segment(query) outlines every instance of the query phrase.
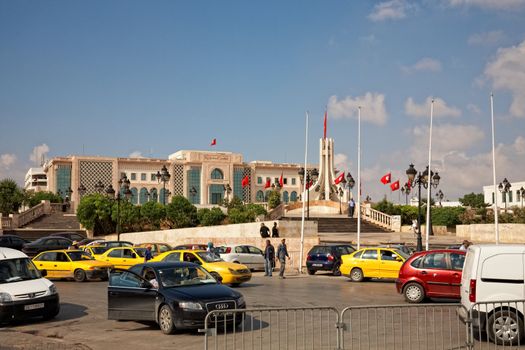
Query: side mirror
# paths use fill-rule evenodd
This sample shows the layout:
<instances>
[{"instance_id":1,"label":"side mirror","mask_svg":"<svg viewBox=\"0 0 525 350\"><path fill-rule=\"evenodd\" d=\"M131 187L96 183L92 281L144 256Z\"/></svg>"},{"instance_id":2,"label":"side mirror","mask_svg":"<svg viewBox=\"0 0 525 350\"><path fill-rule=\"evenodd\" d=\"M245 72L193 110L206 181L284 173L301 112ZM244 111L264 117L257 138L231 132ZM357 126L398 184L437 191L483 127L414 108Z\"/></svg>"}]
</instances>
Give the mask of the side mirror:
<instances>
[{"instance_id":1,"label":"side mirror","mask_svg":"<svg viewBox=\"0 0 525 350\"><path fill-rule=\"evenodd\" d=\"M403 261L401 257L399 257L399 256L395 258L396 261L401 262Z\"/></svg>"}]
</instances>

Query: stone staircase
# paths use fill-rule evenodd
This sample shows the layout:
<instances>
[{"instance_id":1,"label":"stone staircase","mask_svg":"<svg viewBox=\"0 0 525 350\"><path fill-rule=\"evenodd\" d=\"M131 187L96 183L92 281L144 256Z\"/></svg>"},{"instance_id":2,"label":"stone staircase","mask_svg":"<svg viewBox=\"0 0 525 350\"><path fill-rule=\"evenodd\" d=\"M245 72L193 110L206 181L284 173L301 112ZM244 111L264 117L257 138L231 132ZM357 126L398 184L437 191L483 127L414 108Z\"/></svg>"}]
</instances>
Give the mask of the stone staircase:
<instances>
[{"instance_id":1,"label":"stone staircase","mask_svg":"<svg viewBox=\"0 0 525 350\"><path fill-rule=\"evenodd\" d=\"M357 233L357 218L350 218L342 216L337 217L310 217L310 221L318 221L318 233ZM361 232L366 233L380 233L378 232L387 233L392 232L380 226L375 225L364 220L361 220ZM301 217L283 217L282 220L301 220Z\"/></svg>"},{"instance_id":2,"label":"stone staircase","mask_svg":"<svg viewBox=\"0 0 525 350\"><path fill-rule=\"evenodd\" d=\"M52 229L68 231L69 230L80 230L80 225L75 215L61 212L55 212L48 214L44 215L37 219L32 221L26 225L25 225L20 228L37 230L44 229Z\"/></svg>"}]
</instances>

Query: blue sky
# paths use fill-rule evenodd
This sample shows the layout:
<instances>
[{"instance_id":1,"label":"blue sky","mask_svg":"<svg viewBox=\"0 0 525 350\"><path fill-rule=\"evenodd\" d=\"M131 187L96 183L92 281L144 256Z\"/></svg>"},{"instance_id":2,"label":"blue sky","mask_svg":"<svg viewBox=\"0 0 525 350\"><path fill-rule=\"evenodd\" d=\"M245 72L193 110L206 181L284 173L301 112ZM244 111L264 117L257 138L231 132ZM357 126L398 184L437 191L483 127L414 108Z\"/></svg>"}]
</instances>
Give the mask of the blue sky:
<instances>
[{"instance_id":1,"label":"blue sky","mask_svg":"<svg viewBox=\"0 0 525 350\"><path fill-rule=\"evenodd\" d=\"M335 138L337 166L356 174L356 106L362 105L362 158L363 194L378 199L388 192L378 178L391 170L394 179L406 180L404 172L412 161L420 170L427 161L430 97L436 98L433 163L442 176L442 190L451 201L469 191L481 192L481 186L491 182L489 94L494 90L495 98L498 181L505 176L512 181L524 180L525 166L525 0L357 1L84 1L0 1L0 119L3 133L0 139L0 178L11 177L21 183L25 172L44 154L48 157L76 154L119 156L139 155L164 158L179 149L209 149L210 139L217 138L215 150L241 152L246 161L263 160L301 162L304 156L304 114L311 111L309 160L316 163L324 110L328 107L328 135Z\"/></svg>"}]
</instances>

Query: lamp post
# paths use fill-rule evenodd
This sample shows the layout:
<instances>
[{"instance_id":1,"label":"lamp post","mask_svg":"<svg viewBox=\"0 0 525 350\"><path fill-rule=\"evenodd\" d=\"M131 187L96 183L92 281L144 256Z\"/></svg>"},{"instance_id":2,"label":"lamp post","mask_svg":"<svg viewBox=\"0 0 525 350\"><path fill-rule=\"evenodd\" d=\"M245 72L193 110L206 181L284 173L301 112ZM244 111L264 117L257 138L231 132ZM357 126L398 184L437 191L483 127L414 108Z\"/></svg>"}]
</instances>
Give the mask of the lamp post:
<instances>
[{"instance_id":1,"label":"lamp post","mask_svg":"<svg viewBox=\"0 0 525 350\"><path fill-rule=\"evenodd\" d=\"M525 193L525 189L523 186L516 192L519 194L521 201L521 207L523 210L523 205Z\"/></svg>"},{"instance_id":2,"label":"lamp post","mask_svg":"<svg viewBox=\"0 0 525 350\"><path fill-rule=\"evenodd\" d=\"M301 167L298 173L300 177L301 184L304 184L304 181L306 181L306 185L307 205L307 220L309 220L309 189L312 184L309 182L314 182L317 178L319 174L317 169L316 168L312 169L311 173L310 173L302 167Z\"/></svg>"},{"instance_id":3,"label":"lamp post","mask_svg":"<svg viewBox=\"0 0 525 350\"><path fill-rule=\"evenodd\" d=\"M120 203L122 199L126 200L130 198L132 194L130 187L130 182L125 175L118 181L119 185L119 189L117 193L114 189L112 185L110 184L105 191L109 198L116 200L117 204L117 240L120 241L121 226L120 221Z\"/></svg>"},{"instance_id":4,"label":"lamp post","mask_svg":"<svg viewBox=\"0 0 525 350\"><path fill-rule=\"evenodd\" d=\"M195 197L197 193L196 187L192 186L189 192L192 199L192 204L195 204Z\"/></svg>"},{"instance_id":5,"label":"lamp post","mask_svg":"<svg viewBox=\"0 0 525 350\"><path fill-rule=\"evenodd\" d=\"M405 204L408 205L408 197L411 191L411 189L409 183L405 183L401 188L401 192L405 195Z\"/></svg>"},{"instance_id":6,"label":"lamp post","mask_svg":"<svg viewBox=\"0 0 525 350\"><path fill-rule=\"evenodd\" d=\"M340 187L338 192L340 200L339 214L341 215L342 213L342 198L344 193L341 187Z\"/></svg>"},{"instance_id":7,"label":"lamp post","mask_svg":"<svg viewBox=\"0 0 525 350\"><path fill-rule=\"evenodd\" d=\"M80 197L83 197L87 190L85 186L82 184L81 183L77 190L79 194Z\"/></svg>"},{"instance_id":8,"label":"lamp post","mask_svg":"<svg viewBox=\"0 0 525 350\"><path fill-rule=\"evenodd\" d=\"M163 184L163 192L162 200L164 206L165 204L166 197L166 193L165 186L166 188L166 183L169 182L171 176L166 166L164 164L161 170L157 172L156 177L158 181L158 183L162 182Z\"/></svg>"},{"instance_id":9,"label":"lamp post","mask_svg":"<svg viewBox=\"0 0 525 350\"><path fill-rule=\"evenodd\" d=\"M428 189L428 179L429 173L428 166L423 173L419 172L415 169L413 164L410 165L406 172L408 179L409 186L413 188L416 183L418 186L418 208L417 231L417 251L423 251L422 243L421 222L421 185ZM440 177L436 171L436 173L430 172L431 180L431 186L437 187L440 181ZM430 197L427 200L427 205L430 205ZM427 225L431 225L430 221Z\"/></svg>"},{"instance_id":10,"label":"lamp post","mask_svg":"<svg viewBox=\"0 0 525 350\"><path fill-rule=\"evenodd\" d=\"M101 193L103 192L105 187L103 183L99 180L94 186L96 192Z\"/></svg>"},{"instance_id":11,"label":"lamp post","mask_svg":"<svg viewBox=\"0 0 525 350\"><path fill-rule=\"evenodd\" d=\"M500 182L498 188L500 192L501 192L503 196L503 200L505 203L505 214L507 211L507 193L511 192L510 191L511 185L509 181L505 178L504 179L501 183Z\"/></svg>"},{"instance_id":12,"label":"lamp post","mask_svg":"<svg viewBox=\"0 0 525 350\"><path fill-rule=\"evenodd\" d=\"M444 193L440 190L436 193L436 196L439 200L439 204L441 208L442 204L441 203L444 197Z\"/></svg>"}]
</instances>

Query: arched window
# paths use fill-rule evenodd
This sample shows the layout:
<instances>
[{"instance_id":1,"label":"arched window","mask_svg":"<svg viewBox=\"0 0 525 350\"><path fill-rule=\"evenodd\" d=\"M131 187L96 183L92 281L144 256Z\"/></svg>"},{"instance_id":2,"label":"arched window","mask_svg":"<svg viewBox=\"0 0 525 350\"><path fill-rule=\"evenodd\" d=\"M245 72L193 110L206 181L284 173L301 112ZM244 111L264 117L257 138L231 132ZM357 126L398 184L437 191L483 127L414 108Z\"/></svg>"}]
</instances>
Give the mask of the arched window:
<instances>
[{"instance_id":1,"label":"arched window","mask_svg":"<svg viewBox=\"0 0 525 350\"><path fill-rule=\"evenodd\" d=\"M258 192L257 190L256 197L256 202L263 202L264 200L264 195L263 191L259 190Z\"/></svg>"},{"instance_id":2,"label":"arched window","mask_svg":"<svg viewBox=\"0 0 525 350\"><path fill-rule=\"evenodd\" d=\"M145 188L141 188L139 194L139 204L145 204L148 200L148 190Z\"/></svg>"},{"instance_id":3,"label":"arched window","mask_svg":"<svg viewBox=\"0 0 525 350\"><path fill-rule=\"evenodd\" d=\"M134 187L130 189L131 193L131 195L130 202L135 205L138 203L138 192L137 188L134 188Z\"/></svg>"},{"instance_id":4,"label":"arched window","mask_svg":"<svg viewBox=\"0 0 525 350\"><path fill-rule=\"evenodd\" d=\"M219 179L219 180L224 178L223 172L220 169L216 168L211 172L211 179Z\"/></svg>"},{"instance_id":5,"label":"arched window","mask_svg":"<svg viewBox=\"0 0 525 350\"><path fill-rule=\"evenodd\" d=\"M289 201L289 195L288 191L284 191L282 195L282 198L284 203L288 203Z\"/></svg>"},{"instance_id":6,"label":"arched window","mask_svg":"<svg viewBox=\"0 0 525 350\"><path fill-rule=\"evenodd\" d=\"M151 200L155 202L159 201L158 200L158 193L156 188L152 188L150 192Z\"/></svg>"},{"instance_id":7,"label":"arched window","mask_svg":"<svg viewBox=\"0 0 525 350\"><path fill-rule=\"evenodd\" d=\"M297 200L297 193L296 191L292 191L290 197L290 201L292 202L296 202Z\"/></svg>"}]
</instances>

